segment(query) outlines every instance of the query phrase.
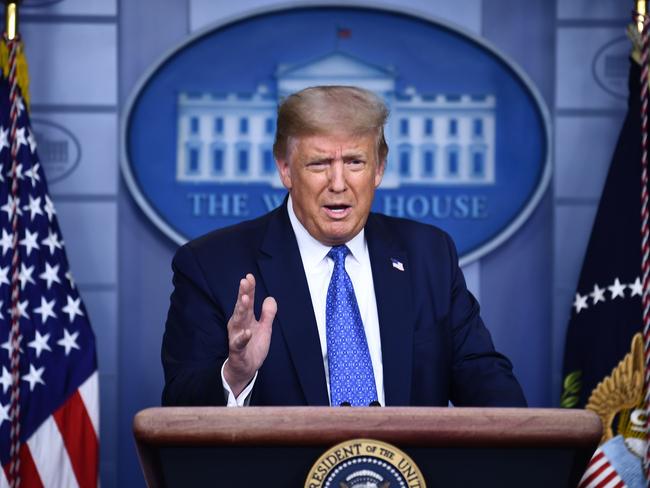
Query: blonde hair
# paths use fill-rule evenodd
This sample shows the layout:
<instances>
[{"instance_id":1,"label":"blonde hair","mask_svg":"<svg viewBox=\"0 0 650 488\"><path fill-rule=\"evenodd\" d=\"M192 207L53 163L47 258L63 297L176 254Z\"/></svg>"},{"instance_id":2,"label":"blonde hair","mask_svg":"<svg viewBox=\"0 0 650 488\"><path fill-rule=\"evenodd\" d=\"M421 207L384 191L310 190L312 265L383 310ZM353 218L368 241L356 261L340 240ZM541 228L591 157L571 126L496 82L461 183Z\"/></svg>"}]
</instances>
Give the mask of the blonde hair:
<instances>
[{"instance_id":1,"label":"blonde hair","mask_svg":"<svg viewBox=\"0 0 650 488\"><path fill-rule=\"evenodd\" d=\"M278 108L277 126L273 150L276 159L286 158L291 138L305 136L335 134L343 132L354 135L375 132L377 137L377 148L378 164L383 164L388 153L388 148L384 135L384 128L389 112L383 101L370 91L352 86L317 86L304 89L289 96L281 102Z\"/></svg>"}]
</instances>

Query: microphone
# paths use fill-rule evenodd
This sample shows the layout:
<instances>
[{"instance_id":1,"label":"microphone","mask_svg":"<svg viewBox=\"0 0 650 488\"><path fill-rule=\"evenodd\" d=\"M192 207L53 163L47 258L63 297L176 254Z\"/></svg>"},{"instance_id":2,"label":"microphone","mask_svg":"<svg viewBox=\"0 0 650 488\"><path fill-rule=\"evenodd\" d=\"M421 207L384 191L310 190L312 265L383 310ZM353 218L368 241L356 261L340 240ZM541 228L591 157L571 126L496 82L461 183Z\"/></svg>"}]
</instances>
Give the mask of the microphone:
<instances>
[{"instance_id":1,"label":"microphone","mask_svg":"<svg viewBox=\"0 0 650 488\"><path fill-rule=\"evenodd\" d=\"M381 407L381 405L379 401L378 400L374 400L368 405L371 407ZM339 406L342 407L351 407L351 403L347 401L342 401Z\"/></svg>"}]
</instances>

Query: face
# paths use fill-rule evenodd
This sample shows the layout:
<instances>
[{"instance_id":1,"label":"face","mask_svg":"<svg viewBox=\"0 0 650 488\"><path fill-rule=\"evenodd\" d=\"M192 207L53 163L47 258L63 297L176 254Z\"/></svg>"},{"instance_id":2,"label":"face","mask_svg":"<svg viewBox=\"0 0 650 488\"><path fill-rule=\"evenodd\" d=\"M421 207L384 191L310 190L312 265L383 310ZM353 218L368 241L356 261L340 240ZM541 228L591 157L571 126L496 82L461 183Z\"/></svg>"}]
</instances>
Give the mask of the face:
<instances>
[{"instance_id":1,"label":"face","mask_svg":"<svg viewBox=\"0 0 650 488\"><path fill-rule=\"evenodd\" d=\"M339 135L321 135L296 138L290 143L286 160L278 160L278 166L282 182L291 194L294 210L301 223L314 238L326 245L340 245L352 239L365 225L374 196L375 190L381 182L385 165L377 160L377 140L374 132L361 136Z\"/></svg>"}]
</instances>

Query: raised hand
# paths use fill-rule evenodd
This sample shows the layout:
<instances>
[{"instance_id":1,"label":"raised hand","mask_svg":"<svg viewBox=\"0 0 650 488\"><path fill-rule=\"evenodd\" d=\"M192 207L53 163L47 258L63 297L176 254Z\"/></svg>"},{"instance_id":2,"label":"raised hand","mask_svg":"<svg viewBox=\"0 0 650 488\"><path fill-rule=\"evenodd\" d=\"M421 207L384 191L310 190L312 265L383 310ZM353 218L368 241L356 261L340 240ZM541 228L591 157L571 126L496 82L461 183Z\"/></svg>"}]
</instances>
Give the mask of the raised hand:
<instances>
[{"instance_id":1,"label":"raised hand","mask_svg":"<svg viewBox=\"0 0 650 488\"><path fill-rule=\"evenodd\" d=\"M237 300L233 314L228 323L229 357L224 369L224 376L233 394L237 397L254 376L264 361L268 353L271 338L272 324L277 311L277 305L274 298L268 297L263 301L259 322L254 315L255 277L249 273L240 282Z\"/></svg>"}]
</instances>

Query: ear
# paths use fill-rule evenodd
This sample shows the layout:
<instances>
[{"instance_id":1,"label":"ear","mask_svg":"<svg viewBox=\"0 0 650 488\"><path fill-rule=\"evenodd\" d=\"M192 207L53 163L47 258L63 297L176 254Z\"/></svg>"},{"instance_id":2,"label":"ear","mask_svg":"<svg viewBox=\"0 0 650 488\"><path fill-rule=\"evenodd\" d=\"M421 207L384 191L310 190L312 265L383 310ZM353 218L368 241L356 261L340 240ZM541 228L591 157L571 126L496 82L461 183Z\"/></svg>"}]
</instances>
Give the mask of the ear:
<instances>
[{"instance_id":1,"label":"ear","mask_svg":"<svg viewBox=\"0 0 650 488\"><path fill-rule=\"evenodd\" d=\"M284 186L287 190L291 190L292 187L291 172L289 161L285 159L276 159L276 165L280 174L280 178Z\"/></svg>"},{"instance_id":2,"label":"ear","mask_svg":"<svg viewBox=\"0 0 650 488\"><path fill-rule=\"evenodd\" d=\"M376 170L374 184L375 182L375 188L377 188L381 183L385 170L386 166L386 162L384 159L379 165Z\"/></svg>"}]
</instances>

